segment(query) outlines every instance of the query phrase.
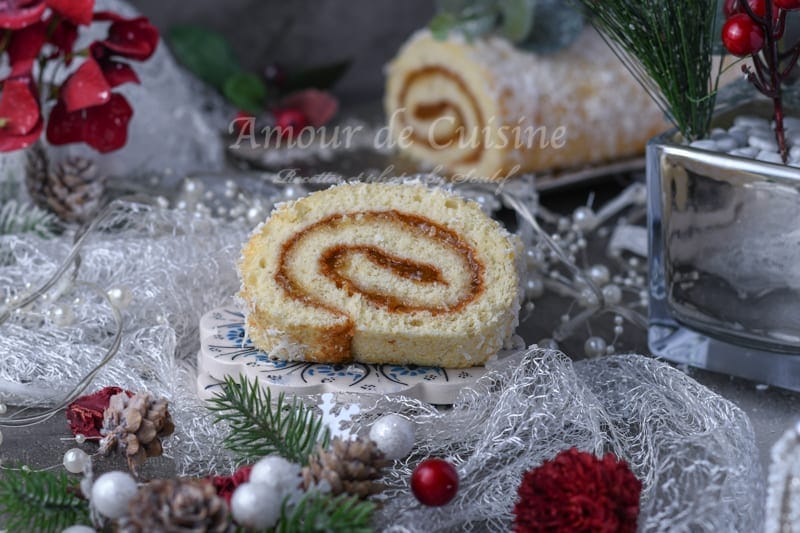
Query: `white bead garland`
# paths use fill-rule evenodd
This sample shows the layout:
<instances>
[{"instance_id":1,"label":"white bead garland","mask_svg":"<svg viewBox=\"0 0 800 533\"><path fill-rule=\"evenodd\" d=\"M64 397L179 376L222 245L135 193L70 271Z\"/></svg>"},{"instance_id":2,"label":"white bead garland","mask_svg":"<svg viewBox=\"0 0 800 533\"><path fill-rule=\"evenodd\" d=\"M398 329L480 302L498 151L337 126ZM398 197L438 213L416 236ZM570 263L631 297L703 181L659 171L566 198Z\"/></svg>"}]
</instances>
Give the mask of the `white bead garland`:
<instances>
[{"instance_id":1,"label":"white bead garland","mask_svg":"<svg viewBox=\"0 0 800 533\"><path fill-rule=\"evenodd\" d=\"M79 448L72 448L65 453L63 459L63 465L68 472L76 474L82 473L91 460L88 454Z\"/></svg>"},{"instance_id":2,"label":"white bead garland","mask_svg":"<svg viewBox=\"0 0 800 533\"><path fill-rule=\"evenodd\" d=\"M394 460L403 459L409 455L415 443L415 430L414 423L406 418L396 414L387 414L376 421L370 429L369 438L376 443L377 447L384 455L387 459Z\"/></svg>"},{"instance_id":3,"label":"white bead garland","mask_svg":"<svg viewBox=\"0 0 800 533\"><path fill-rule=\"evenodd\" d=\"M273 487L265 484L248 482L238 486L231 497L231 514L238 524L246 528L257 530L262 530L274 527L279 519L282 500L278 491Z\"/></svg>"},{"instance_id":4,"label":"white bead garland","mask_svg":"<svg viewBox=\"0 0 800 533\"><path fill-rule=\"evenodd\" d=\"M91 504L102 515L112 519L117 519L126 515L128 511L128 504L137 493L138 489L136 482L132 476L120 471L112 471L104 474L97 478L92 487L91 494Z\"/></svg>"}]
</instances>

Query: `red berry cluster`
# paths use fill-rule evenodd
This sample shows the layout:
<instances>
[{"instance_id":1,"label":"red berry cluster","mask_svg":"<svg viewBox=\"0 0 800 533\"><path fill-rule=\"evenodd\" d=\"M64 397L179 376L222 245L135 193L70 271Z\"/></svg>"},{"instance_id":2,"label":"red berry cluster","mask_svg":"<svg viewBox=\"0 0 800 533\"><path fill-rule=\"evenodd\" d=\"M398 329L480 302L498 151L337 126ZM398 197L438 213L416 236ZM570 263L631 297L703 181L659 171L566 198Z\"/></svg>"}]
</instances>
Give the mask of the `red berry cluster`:
<instances>
[{"instance_id":1,"label":"red berry cluster","mask_svg":"<svg viewBox=\"0 0 800 533\"><path fill-rule=\"evenodd\" d=\"M725 0L724 7L725 23L722 30L722 41L727 50L732 54L740 57L751 56L753 68L745 64L742 69L748 79L760 92L773 100L776 138L783 160L787 162L788 154L784 134L781 84L788 76L800 57L800 42L790 47L779 47L778 42L783 38L788 11L800 9L800 0Z\"/></svg>"}]
</instances>

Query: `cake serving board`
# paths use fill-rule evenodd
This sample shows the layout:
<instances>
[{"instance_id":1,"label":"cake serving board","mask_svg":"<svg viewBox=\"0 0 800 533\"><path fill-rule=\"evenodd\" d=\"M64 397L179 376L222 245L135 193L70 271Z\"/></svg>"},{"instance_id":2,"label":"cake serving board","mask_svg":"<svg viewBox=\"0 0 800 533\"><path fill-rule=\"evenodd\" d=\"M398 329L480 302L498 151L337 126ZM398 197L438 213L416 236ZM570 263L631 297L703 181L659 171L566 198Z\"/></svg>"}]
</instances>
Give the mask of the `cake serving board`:
<instances>
[{"instance_id":1,"label":"cake serving board","mask_svg":"<svg viewBox=\"0 0 800 533\"><path fill-rule=\"evenodd\" d=\"M269 389L273 394L280 393L308 395L329 392L337 392L404 395L434 404L453 404L460 390L474 383L488 371L484 366L454 369L408 365L350 363L346 364L328 364L274 360L266 353L255 347L245 334L244 314L235 307L220 307L205 314L200 321L201 350L198 354L198 368L197 389L201 398L207 399L213 396L225 378L244 375L251 379L256 378L261 386ZM508 355L501 352L498 357Z\"/></svg>"}]
</instances>

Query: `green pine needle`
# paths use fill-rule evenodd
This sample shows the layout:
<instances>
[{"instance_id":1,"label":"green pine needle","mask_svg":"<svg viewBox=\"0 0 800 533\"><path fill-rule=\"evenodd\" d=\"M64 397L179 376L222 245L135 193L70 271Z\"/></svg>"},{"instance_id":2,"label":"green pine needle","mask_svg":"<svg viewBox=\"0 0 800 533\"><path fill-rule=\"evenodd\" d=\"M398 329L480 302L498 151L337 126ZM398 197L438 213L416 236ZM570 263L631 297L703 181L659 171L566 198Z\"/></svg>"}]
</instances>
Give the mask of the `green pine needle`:
<instances>
[{"instance_id":1,"label":"green pine needle","mask_svg":"<svg viewBox=\"0 0 800 533\"><path fill-rule=\"evenodd\" d=\"M368 533L374 531L370 525L372 514L376 507L375 503L360 500L356 497L342 494L334 497L329 494L314 491L304 494L295 507L289 508L285 501L281 511L281 517L274 533L314 533L318 532L335 533Z\"/></svg>"},{"instance_id":2,"label":"green pine needle","mask_svg":"<svg viewBox=\"0 0 800 533\"><path fill-rule=\"evenodd\" d=\"M614 46L619 56L665 112L686 139L692 140L703 137L709 131L720 71L713 73L712 54L718 38L716 33L718 12L718 0L693 0L689 2L654 0L581 0L594 24Z\"/></svg>"},{"instance_id":3,"label":"green pine needle","mask_svg":"<svg viewBox=\"0 0 800 533\"><path fill-rule=\"evenodd\" d=\"M52 238L57 231L59 226L57 218L52 214L45 211L31 204L21 204L14 200L5 201L0 209L0 235L4 235L28 233L35 233L43 238Z\"/></svg>"},{"instance_id":4,"label":"green pine needle","mask_svg":"<svg viewBox=\"0 0 800 533\"><path fill-rule=\"evenodd\" d=\"M251 381L241 375L238 381L227 376L221 393L210 401L210 409L216 413L216 421L225 421L230 424L231 431L224 441L225 446L245 459L256 459L273 454L278 454L289 460L305 466L310 456L318 444L327 447L329 443L329 430L324 427L320 418L315 415L313 411L295 398L289 403L282 392L274 403L269 389L265 390L260 387L257 380Z\"/></svg>"},{"instance_id":5,"label":"green pine needle","mask_svg":"<svg viewBox=\"0 0 800 533\"><path fill-rule=\"evenodd\" d=\"M59 532L70 526L80 524L91 524L88 501L80 497L74 481L65 473L39 472L5 469L0 478L0 514L3 518L4 528L9 531Z\"/></svg>"}]
</instances>

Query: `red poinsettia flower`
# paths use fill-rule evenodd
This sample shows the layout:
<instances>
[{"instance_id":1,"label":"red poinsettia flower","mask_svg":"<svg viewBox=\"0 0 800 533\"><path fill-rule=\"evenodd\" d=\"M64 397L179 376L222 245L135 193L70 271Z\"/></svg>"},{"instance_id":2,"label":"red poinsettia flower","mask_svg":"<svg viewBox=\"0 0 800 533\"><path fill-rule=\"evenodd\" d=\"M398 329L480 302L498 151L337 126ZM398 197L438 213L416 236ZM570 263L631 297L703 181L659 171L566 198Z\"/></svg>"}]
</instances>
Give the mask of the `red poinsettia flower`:
<instances>
[{"instance_id":1,"label":"red poinsettia flower","mask_svg":"<svg viewBox=\"0 0 800 533\"><path fill-rule=\"evenodd\" d=\"M39 21L47 6L43 0L0 0L0 28L14 30L22 29Z\"/></svg>"},{"instance_id":2,"label":"red poinsettia flower","mask_svg":"<svg viewBox=\"0 0 800 533\"><path fill-rule=\"evenodd\" d=\"M51 112L47 127L47 140L54 145L60 145L78 142L84 142L101 153L106 153L123 147L127 140L127 126L133 114L133 110L127 100L121 94L112 94L107 103L75 111L69 112L63 99L59 100Z\"/></svg>"},{"instance_id":3,"label":"red poinsettia flower","mask_svg":"<svg viewBox=\"0 0 800 533\"><path fill-rule=\"evenodd\" d=\"M46 0L48 6L60 15L71 22L78 25L88 25L92 22L95 0Z\"/></svg>"},{"instance_id":4,"label":"red poinsettia flower","mask_svg":"<svg viewBox=\"0 0 800 533\"><path fill-rule=\"evenodd\" d=\"M43 23L39 22L13 33L8 46L8 51L9 63L11 67L11 73L9 77L14 78L23 76L27 77L31 76L33 65L41 50L46 40L46 28Z\"/></svg>"},{"instance_id":5,"label":"red poinsettia flower","mask_svg":"<svg viewBox=\"0 0 800 533\"><path fill-rule=\"evenodd\" d=\"M0 99L0 152L9 152L29 146L38 139L43 128L43 120L41 116L38 102L31 88L30 79L24 78L6 80L3 84L3 90Z\"/></svg>"},{"instance_id":6,"label":"red poinsettia flower","mask_svg":"<svg viewBox=\"0 0 800 533\"><path fill-rule=\"evenodd\" d=\"M94 20L101 21L111 21L107 38L99 43L108 50L109 55L117 55L141 61L148 59L155 52L159 39L159 32L146 17L138 17L131 19L126 19L115 13L109 12L99 12L94 14Z\"/></svg>"},{"instance_id":7,"label":"red poinsettia flower","mask_svg":"<svg viewBox=\"0 0 800 533\"><path fill-rule=\"evenodd\" d=\"M66 414L73 435L83 434L86 437L101 437L100 430L103 424L104 411L108 407L111 397L121 392L125 392L129 397L134 396L132 392L113 386L107 386L91 394L85 395L78 398L67 407Z\"/></svg>"}]
</instances>

